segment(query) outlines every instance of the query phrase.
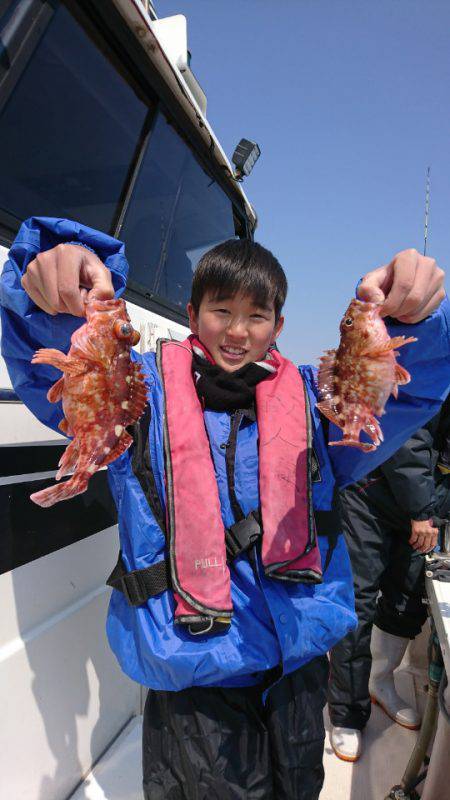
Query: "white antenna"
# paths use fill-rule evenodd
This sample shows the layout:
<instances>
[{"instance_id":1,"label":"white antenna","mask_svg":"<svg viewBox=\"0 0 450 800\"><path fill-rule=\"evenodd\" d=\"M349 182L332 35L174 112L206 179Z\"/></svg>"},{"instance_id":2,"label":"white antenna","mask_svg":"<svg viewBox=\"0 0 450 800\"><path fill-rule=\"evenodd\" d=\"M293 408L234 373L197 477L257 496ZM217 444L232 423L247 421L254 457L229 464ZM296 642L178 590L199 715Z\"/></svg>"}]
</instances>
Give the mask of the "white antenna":
<instances>
[{"instance_id":1,"label":"white antenna","mask_svg":"<svg viewBox=\"0 0 450 800\"><path fill-rule=\"evenodd\" d=\"M430 196L430 165L427 169L426 180L425 207L424 232L424 248L423 253L425 257L426 254L428 235L429 206Z\"/></svg>"}]
</instances>

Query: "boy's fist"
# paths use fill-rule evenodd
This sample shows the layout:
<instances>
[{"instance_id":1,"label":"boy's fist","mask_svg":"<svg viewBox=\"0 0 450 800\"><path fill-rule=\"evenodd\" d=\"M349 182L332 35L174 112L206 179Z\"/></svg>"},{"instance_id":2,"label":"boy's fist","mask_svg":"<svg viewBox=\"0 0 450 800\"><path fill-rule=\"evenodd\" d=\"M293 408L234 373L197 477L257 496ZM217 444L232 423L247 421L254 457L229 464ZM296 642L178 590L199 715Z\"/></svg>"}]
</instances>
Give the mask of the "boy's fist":
<instances>
[{"instance_id":1,"label":"boy's fist","mask_svg":"<svg viewBox=\"0 0 450 800\"><path fill-rule=\"evenodd\" d=\"M391 316L405 323L416 323L424 319L434 311L445 297L444 282L445 274L443 270L438 267L434 259L421 255L415 248L399 252L389 264L374 270L366 274L359 285L357 292L359 299L370 302L382 303L382 316Z\"/></svg>"},{"instance_id":2,"label":"boy's fist","mask_svg":"<svg viewBox=\"0 0 450 800\"><path fill-rule=\"evenodd\" d=\"M82 246L69 244L60 244L54 248L41 253L29 264L21 282L24 289L37 306L53 316L59 313L67 313L80 317L85 316L85 301L95 298L105 300L114 298L114 291L110 273L99 258Z\"/></svg>"}]
</instances>

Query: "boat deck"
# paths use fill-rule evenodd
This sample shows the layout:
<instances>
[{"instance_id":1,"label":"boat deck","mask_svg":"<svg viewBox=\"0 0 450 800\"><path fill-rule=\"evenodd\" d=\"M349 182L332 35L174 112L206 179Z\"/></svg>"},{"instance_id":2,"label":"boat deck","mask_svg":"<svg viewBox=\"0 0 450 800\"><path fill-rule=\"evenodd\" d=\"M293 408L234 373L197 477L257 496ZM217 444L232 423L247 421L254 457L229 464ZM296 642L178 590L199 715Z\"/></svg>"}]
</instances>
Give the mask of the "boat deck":
<instances>
[{"instance_id":1,"label":"boat deck","mask_svg":"<svg viewBox=\"0 0 450 800\"><path fill-rule=\"evenodd\" d=\"M373 707L371 718L364 735L364 751L360 760L352 765L339 760L333 753L328 737L329 723L326 715L327 736L325 746L325 781L320 800L382 800L394 784L399 783L415 742L417 733L404 729L390 721L379 707ZM138 800L141 796L141 717L135 717L128 725L69 800ZM423 685L426 679L424 672L406 666L397 672L396 681L398 690L405 700L422 705Z\"/></svg>"}]
</instances>

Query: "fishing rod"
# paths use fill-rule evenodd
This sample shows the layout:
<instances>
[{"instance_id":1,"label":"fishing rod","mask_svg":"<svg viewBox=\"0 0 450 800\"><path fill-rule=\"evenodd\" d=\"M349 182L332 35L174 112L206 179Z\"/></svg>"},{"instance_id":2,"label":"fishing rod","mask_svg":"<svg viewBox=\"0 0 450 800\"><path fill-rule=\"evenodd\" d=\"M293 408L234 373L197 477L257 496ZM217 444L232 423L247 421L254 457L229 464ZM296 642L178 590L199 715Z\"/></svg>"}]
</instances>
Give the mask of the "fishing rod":
<instances>
[{"instance_id":1,"label":"fishing rod","mask_svg":"<svg viewBox=\"0 0 450 800\"><path fill-rule=\"evenodd\" d=\"M428 166L426 176L425 202L425 207L424 230L424 244L423 255L426 255L428 235L429 208L430 196L430 166Z\"/></svg>"}]
</instances>

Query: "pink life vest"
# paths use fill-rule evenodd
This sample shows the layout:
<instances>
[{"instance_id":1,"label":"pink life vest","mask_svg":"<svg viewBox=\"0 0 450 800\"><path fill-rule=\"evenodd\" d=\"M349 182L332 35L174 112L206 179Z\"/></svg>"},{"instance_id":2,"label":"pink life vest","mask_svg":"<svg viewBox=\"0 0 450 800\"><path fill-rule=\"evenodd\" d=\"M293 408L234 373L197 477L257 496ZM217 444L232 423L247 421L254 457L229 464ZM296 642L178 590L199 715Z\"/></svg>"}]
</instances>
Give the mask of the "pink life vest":
<instances>
[{"instance_id":1,"label":"pink life vest","mask_svg":"<svg viewBox=\"0 0 450 800\"><path fill-rule=\"evenodd\" d=\"M167 492L167 524L172 582L177 605L175 615L177 622L193 622L200 614L225 621L232 616L230 581L219 495L201 404L196 391L192 374L192 344L189 338L183 342L160 341L158 364L165 395L165 421L164 426ZM298 369L275 350L270 354L277 368L256 386L256 409L259 437L259 481L262 524L262 561L266 575L283 580L320 583L322 573L313 515L310 462L312 449L310 412L306 391Z\"/></svg>"}]
</instances>

